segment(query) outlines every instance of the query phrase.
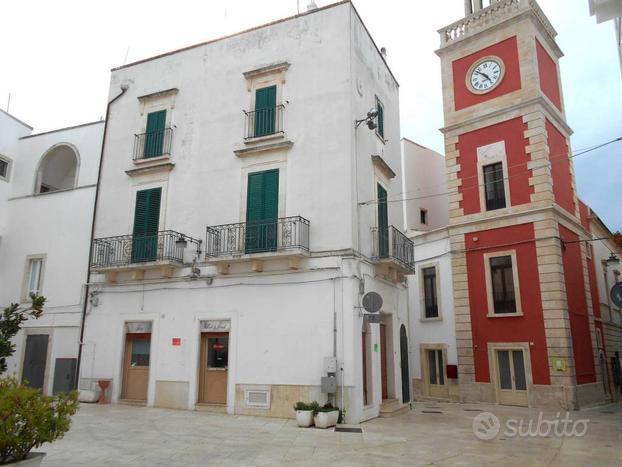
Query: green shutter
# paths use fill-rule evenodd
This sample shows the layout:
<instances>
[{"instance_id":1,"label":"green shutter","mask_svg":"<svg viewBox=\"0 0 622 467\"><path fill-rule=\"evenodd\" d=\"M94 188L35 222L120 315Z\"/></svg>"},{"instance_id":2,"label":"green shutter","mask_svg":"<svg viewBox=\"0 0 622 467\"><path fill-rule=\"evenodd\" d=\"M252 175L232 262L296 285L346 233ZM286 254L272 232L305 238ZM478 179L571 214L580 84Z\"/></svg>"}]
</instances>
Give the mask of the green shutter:
<instances>
[{"instance_id":1,"label":"green shutter","mask_svg":"<svg viewBox=\"0 0 622 467\"><path fill-rule=\"evenodd\" d=\"M136 198L132 247L132 262L139 262L152 261L157 259L157 251L161 194L161 188L155 188L153 189L143 190L136 192Z\"/></svg>"},{"instance_id":2,"label":"green shutter","mask_svg":"<svg viewBox=\"0 0 622 467\"><path fill-rule=\"evenodd\" d=\"M383 258L388 256L389 243L387 199L387 192L381 184L377 184L378 215L378 238L379 256Z\"/></svg>"},{"instance_id":3,"label":"green shutter","mask_svg":"<svg viewBox=\"0 0 622 467\"><path fill-rule=\"evenodd\" d=\"M277 246L278 191L279 170L270 170L266 171L253 173L248 176L247 196L246 235L246 253L266 251L274 251Z\"/></svg>"},{"instance_id":4,"label":"green shutter","mask_svg":"<svg viewBox=\"0 0 622 467\"><path fill-rule=\"evenodd\" d=\"M254 136L257 137L273 134L275 131L276 93L276 85L258 89L257 88L255 99L255 129Z\"/></svg>"},{"instance_id":5,"label":"green shutter","mask_svg":"<svg viewBox=\"0 0 622 467\"><path fill-rule=\"evenodd\" d=\"M166 120L166 110L149 113L147 117L147 125L145 137L144 158L156 157L162 155Z\"/></svg>"},{"instance_id":6,"label":"green shutter","mask_svg":"<svg viewBox=\"0 0 622 467\"><path fill-rule=\"evenodd\" d=\"M377 120L377 130L379 135L383 138L384 138L384 112L383 105L379 102L381 101L377 101L377 113L378 111Z\"/></svg>"}]
</instances>

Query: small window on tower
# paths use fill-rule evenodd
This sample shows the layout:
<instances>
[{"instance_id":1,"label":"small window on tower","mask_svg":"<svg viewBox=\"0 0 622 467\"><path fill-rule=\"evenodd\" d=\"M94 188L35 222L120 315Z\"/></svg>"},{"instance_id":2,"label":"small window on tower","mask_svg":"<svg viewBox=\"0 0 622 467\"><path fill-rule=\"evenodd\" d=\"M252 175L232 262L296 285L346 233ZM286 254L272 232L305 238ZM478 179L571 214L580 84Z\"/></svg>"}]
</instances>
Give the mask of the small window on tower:
<instances>
[{"instance_id":1,"label":"small window on tower","mask_svg":"<svg viewBox=\"0 0 622 467\"><path fill-rule=\"evenodd\" d=\"M428 221L427 216L428 213L426 209L420 209L420 223L423 225L427 225Z\"/></svg>"},{"instance_id":2,"label":"small window on tower","mask_svg":"<svg viewBox=\"0 0 622 467\"><path fill-rule=\"evenodd\" d=\"M504 182L503 167L502 162L491 164L483 167L484 183L484 190L487 211L501 209L506 207L506 203Z\"/></svg>"}]
</instances>

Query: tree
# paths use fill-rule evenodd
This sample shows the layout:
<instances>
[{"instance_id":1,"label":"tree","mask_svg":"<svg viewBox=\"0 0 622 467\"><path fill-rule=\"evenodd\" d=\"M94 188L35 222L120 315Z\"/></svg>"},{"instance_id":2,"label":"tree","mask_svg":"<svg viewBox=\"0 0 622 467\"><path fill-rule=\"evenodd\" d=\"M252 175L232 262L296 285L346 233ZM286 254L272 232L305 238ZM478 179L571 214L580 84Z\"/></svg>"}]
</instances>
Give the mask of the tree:
<instances>
[{"instance_id":1,"label":"tree","mask_svg":"<svg viewBox=\"0 0 622 467\"><path fill-rule=\"evenodd\" d=\"M22 323L30 318L38 319L42 313L46 298L40 295L30 294L31 304L24 308L20 304L14 303L5 308L0 316L0 374L6 372L7 368L6 359L15 353L15 346L12 342L12 338L18 333L22 326Z\"/></svg>"}]
</instances>

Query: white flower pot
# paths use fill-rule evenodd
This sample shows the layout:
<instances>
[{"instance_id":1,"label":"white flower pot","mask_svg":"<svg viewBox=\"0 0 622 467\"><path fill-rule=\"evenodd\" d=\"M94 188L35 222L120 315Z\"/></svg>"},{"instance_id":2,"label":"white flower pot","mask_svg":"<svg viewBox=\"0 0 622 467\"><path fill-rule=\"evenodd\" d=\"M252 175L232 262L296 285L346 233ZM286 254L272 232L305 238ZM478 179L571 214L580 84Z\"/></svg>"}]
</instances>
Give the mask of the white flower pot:
<instances>
[{"instance_id":1,"label":"white flower pot","mask_svg":"<svg viewBox=\"0 0 622 467\"><path fill-rule=\"evenodd\" d=\"M339 411L337 410L327 412L318 412L314 418L315 426L319 428L328 428L336 425L339 417Z\"/></svg>"},{"instance_id":2,"label":"white flower pot","mask_svg":"<svg viewBox=\"0 0 622 467\"><path fill-rule=\"evenodd\" d=\"M309 427L313 425L313 411L309 410L296 410L296 419L299 427Z\"/></svg>"},{"instance_id":3,"label":"white flower pot","mask_svg":"<svg viewBox=\"0 0 622 467\"><path fill-rule=\"evenodd\" d=\"M42 463L43 458L46 454L42 452L30 452L26 458L26 459L19 461L6 464L12 467L17 466L37 467Z\"/></svg>"}]
</instances>

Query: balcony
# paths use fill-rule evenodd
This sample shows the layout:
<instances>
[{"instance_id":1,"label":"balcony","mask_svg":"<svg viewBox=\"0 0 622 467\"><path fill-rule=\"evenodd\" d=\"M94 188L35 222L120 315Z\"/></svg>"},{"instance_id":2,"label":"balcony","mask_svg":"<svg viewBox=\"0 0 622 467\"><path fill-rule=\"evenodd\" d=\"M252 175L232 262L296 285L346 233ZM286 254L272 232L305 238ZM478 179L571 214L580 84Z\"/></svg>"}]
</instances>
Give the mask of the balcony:
<instances>
[{"instance_id":1,"label":"balcony","mask_svg":"<svg viewBox=\"0 0 622 467\"><path fill-rule=\"evenodd\" d=\"M262 261L273 259L289 259L291 268L297 269L299 259L309 255L309 234L310 222L305 218L297 216L257 222L228 224L207 227L206 236L206 260L211 263L221 265L219 272L223 274L227 273L227 263L247 261L253 261L253 270L257 272L262 271Z\"/></svg>"},{"instance_id":2,"label":"balcony","mask_svg":"<svg viewBox=\"0 0 622 467\"><path fill-rule=\"evenodd\" d=\"M163 269L163 275L169 277L172 273L172 269L183 267L183 253L188 240L199 245L199 241L178 232L170 230L165 230L152 235L139 236L127 235L94 239L92 246L91 270L106 274L111 282L116 282L116 273L124 271L134 271L134 279L142 279L145 270L159 268Z\"/></svg>"},{"instance_id":3,"label":"balcony","mask_svg":"<svg viewBox=\"0 0 622 467\"><path fill-rule=\"evenodd\" d=\"M414 254L414 243L408 238L403 233L393 226L386 227L376 227L372 228L373 242L373 251L372 260L379 265L382 273L390 276L394 280L399 279L398 274L413 274L415 269Z\"/></svg>"},{"instance_id":4,"label":"balcony","mask_svg":"<svg viewBox=\"0 0 622 467\"><path fill-rule=\"evenodd\" d=\"M274 107L259 109L252 111L244 111L245 117L245 131L244 136L245 140L270 137L270 136L283 134L283 117L284 105L281 104Z\"/></svg>"},{"instance_id":5,"label":"balcony","mask_svg":"<svg viewBox=\"0 0 622 467\"><path fill-rule=\"evenodd\" d=\"M166 128L164 129L147 133L135 134L133 158L135 162L146 161L170 155L173 132L172 128Z\"/></svg>"}]
</instances>

